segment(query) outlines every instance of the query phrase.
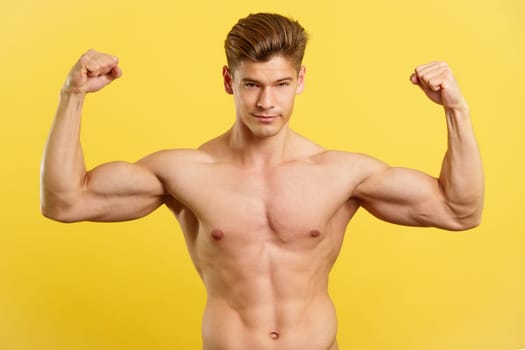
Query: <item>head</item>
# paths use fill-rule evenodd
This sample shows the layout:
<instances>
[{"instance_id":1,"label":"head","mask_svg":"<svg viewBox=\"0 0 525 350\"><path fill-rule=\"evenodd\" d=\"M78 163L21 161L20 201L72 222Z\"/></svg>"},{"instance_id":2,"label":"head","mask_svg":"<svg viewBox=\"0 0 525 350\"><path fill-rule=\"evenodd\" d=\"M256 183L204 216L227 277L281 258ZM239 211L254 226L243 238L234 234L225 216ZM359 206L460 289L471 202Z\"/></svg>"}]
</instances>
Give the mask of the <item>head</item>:
<instances>
[{"instance_id":1,"label":"head","mask_svg":"<svg viewBox=\"0 0 525 350\"><path fill-rule=\"evenodd\" d=\"M240 63L245 60L256 62L265 62L275 56L282 56L290 60L299 73L302 62L308 38L307 34L303 27L296 21L278 14L261 13L257 13L241 19L233 27L227 36L225 43L225 48L228 65L233 73Z\"/></svg>"},{"instance_id":2,"label":"head","mask_svg":"<svg viewBox=\"0 0 525 350\"><path fill-rule=\"evenodd\" d=\"M228 93L233 94L236 106L237 120L249 129L254 135L263 137L273 135L281 130L287 123L292 113L295 95L302 92L305 71L302 62L307 41L307 35L304 29L298 22L277 14L260 13L251 15L238 21L228 34L225 43L225 47L228 65L223 68L223 72L225 88Z\"/></svg>"}]
</instances>

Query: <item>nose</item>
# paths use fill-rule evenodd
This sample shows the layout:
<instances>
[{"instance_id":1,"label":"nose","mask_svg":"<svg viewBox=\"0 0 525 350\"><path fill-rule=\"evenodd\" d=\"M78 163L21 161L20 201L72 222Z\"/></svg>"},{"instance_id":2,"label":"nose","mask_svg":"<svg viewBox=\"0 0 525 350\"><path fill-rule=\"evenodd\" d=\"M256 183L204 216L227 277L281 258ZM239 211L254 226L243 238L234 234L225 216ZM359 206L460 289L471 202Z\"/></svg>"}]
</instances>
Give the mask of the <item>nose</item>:
<instances>
[{"instance_id":1,"label":"nose","mask_svg":"<svg viewBox=\"0 0 525 350\"><path fill-rule=\"evenodd\" d=\"M271 87L266 87L261 90L259 97L257 101L257 107L261 109L270 109L274 107L274 103L272 94L270 88Z\"/></svg>"}]
</instances>

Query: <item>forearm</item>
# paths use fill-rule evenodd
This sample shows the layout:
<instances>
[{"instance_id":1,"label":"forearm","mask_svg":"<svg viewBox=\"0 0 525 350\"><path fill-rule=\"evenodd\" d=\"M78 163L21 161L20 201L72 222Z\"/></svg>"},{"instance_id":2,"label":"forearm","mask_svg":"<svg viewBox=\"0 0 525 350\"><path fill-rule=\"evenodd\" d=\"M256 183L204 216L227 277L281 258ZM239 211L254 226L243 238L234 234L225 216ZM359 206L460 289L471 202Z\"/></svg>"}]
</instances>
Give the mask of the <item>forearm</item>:
<instances>
[{"instance_id":1,"label":"forearm","mask_svg":"<svg viewBox=\"0 0 525 350\"><path fill-rule=\"evenodd\" d=\"M458 221L468 226L474 226L479 224L483 207L484 187L484 177L480 153L471 123L469 109L466 105L464 108L456 109L445 108L448 132L448 148L443 162L439 180L440 185L445 197L446 202L456 217Z\"/></svg>"},{"instance_id":2,"label":"forearm","mask_svg":"<svg viewBox=\"0 0 525 350\"><path fill-rule=\"evenodd\" d=\"M66 207L71 204L75 197L81 190L86 174L84 159L80 143L80 136L81 114L84 98L84 94L74 94L62 92L56 114L44 152L41 170L41 204L44 215L51 215L57 210Z\"/></svg>"}]
</instances>

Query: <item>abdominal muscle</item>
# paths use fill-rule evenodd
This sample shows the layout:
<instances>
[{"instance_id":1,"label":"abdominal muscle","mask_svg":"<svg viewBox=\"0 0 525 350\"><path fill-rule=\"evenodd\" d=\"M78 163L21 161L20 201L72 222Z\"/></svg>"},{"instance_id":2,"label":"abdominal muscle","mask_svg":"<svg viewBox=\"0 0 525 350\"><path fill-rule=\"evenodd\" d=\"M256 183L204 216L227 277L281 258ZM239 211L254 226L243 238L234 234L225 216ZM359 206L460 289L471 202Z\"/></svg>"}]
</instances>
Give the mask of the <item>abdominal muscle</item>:
<instances>
[{"instance_id":1,"label":"abdominal muscle","mask_svg":"<svg viewBox=\"0 0 525 350\"><path fill-rule=\"evenodd\" d=\"M203 319L203 350L270 350L291 350L295 349L308 350L337 350L336 337L337 324L334 306L327 294L317 296L311 300L280 301L276 300L272 303L263 302L241 310L236 310L229 305L226 300L213 298L208 300Z\"/></svg>"},{"instance_id":2,"label":"abdominal muscle","mask_svg":"<svg viewBox=\"0 0 525 350\"><path fill-rule=\"evenodd\" d=\"M275 246L271 247L263 253L258 253L248 247L233 259L231 255L216 259L201 270L203 279L207 290L207 302L203 318L203 350L291 350L295 349L308 350L332 350L337 349L335 340L337 327L335 308L327 292L329 264L320 250L313 250L309 254L301 250L294 252L285 252Z\"/></svg>"},{"instance_id":3,"label":"abdominal muscle","mask_svg":"<svg viewBox=\"0 0 525 350\"><path fill-rule=\"evenodd\" d=\"M329 238L329 234L306 230L286 243L280 242L273 233L252 235L249 242L243 242L241 236L234 238L235 232L226 229L218 240L216 232L212 230L211 234L193 254L207 291L207 304L204 312L202 330L204 350L337 350L336 338L337 324L335 308L328 294L328 276L340 246L339 241Z\"/></svg>"}]
</instances>

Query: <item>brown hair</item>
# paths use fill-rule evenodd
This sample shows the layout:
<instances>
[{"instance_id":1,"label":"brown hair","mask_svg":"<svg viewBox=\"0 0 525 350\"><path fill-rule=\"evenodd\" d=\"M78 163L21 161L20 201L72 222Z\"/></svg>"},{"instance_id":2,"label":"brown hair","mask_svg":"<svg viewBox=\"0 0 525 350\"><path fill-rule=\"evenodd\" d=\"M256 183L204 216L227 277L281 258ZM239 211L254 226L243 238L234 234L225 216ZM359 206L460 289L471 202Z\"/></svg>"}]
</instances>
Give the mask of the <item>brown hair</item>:
<instances>
[{"instance_id":1,"label":"brown hair","mask_svg":"<svg viewBox=\"0 0 525 350\"><path fill-rule=\"evenodd\" d=\"M242 60L248 60L256 62L264 62L270 60L273 56L280 55L291 60L299 73L308 37L307 33L301 25L296 21L278 14L264 13L257 13L241 19L232 28L228 34L225 43L225 49L229 68L232 72Z\"/></svg>"}]
</instances>

